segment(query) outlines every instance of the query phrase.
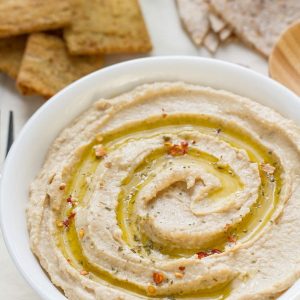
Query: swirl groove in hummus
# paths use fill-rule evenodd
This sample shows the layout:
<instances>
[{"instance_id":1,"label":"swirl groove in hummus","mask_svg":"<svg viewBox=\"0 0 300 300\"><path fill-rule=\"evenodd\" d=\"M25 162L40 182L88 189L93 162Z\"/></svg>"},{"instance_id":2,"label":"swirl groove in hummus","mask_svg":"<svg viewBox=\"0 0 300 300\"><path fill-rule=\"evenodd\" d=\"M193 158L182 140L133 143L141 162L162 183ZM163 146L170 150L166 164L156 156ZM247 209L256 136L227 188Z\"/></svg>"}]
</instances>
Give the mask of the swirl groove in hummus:
<instances>
[{"instance_id":1,"label":"swirl groove in hummus","mask_svg":"<svg viewBox=\"0 0 300 300\"><path fill-rule=\"evenodd\" d=\"M69 299L274 299L295 282L300 275L299 219L300 207L299 177L300 169L299 150L300 132L298 127L272 110L248 99L227 92L184 83L156 83L144 85L112 99L100 99L60 134L53 144L40 174L32 184L27 215L31 246L53 283L62 288Z\"/></svg>"}]
</instances>

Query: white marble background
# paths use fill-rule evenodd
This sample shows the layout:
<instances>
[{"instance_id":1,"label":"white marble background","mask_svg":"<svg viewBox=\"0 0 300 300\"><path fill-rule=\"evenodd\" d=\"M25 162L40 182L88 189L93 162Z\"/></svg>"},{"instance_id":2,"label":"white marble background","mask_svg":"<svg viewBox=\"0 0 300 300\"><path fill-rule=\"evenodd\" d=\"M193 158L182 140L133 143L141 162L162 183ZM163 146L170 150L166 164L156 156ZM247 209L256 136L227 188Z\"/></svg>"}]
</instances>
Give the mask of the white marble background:
<instances>
[{"instance_id":1,"label":"white marble background","mask_svg":"<svg viewBox=\"0 0 300 300\"><path fill-rule=\"evenodd\" d=\"M178 55L211 56L208 52L202 49L197 49L183 30L178 17L174 0L140 0L142 8L154 47L151 56ZM37 97L21 97L15 89L15 83L9 78L1 74L0 77L0 107L1 111L0 126L0 171L4 157L7 135L9 109L14 111L15 136L16 136L24 124L35 111L44 103L44 99ZM0 299L11 300L36 300L40 299L20 275L10 259L4 244L1 233L0 234ZM218 50L214 57L218 59L229 61L247 66L263 74L267 75L267 61L258 54L238 43L233 43L224 46ZM110 56L106 61L107 65L141 56Z\"/></svg>"}]
</instances>

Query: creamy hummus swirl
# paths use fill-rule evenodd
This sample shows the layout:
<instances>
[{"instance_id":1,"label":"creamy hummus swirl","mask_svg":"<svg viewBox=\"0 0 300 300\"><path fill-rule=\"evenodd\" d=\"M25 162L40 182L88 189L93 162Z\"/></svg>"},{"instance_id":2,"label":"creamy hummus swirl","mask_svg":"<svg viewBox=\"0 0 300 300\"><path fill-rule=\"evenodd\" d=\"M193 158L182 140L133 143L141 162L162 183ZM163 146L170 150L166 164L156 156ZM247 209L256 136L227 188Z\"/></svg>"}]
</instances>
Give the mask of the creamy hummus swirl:
<instances>
[{"instance_id":1,"label":"creamy hummus swirl","mask_svg":"<svg viewBox=\"0 0 300 300\"><path fill-rule=\"evenodd\" d=\"M299 178L299 128L272 110L245 98L223 91L182 83L155 83L141 86L132 91L111 99L101 99L79 117L55 140L40 174L32 184L28 212L28 225L32 249L55 284L63 289L69 299L182 299L272 299L289 287L299 276L300 250L296 247L300 240L293 229L300 225Z\"/></svg>"}]
</instances>

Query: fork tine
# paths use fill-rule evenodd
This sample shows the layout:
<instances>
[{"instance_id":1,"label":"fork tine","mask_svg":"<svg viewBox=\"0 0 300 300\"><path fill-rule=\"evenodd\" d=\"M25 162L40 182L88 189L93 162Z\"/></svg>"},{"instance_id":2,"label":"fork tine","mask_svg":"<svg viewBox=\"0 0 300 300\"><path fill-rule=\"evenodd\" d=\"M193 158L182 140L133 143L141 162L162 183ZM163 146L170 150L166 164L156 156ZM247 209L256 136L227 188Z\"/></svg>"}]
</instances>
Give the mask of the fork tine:
<instances>
[{"instance_id":1,"label":"fork tine","mask_svg":"<svg viewBox=\"0 0 300 300\"><path fill-rule=\"evenodd\" d=\"M6 157L14 140L14 118L13 111L10 111L9 114L9 120L8 135L7 140Z\"/></svg>"}]
</instances>

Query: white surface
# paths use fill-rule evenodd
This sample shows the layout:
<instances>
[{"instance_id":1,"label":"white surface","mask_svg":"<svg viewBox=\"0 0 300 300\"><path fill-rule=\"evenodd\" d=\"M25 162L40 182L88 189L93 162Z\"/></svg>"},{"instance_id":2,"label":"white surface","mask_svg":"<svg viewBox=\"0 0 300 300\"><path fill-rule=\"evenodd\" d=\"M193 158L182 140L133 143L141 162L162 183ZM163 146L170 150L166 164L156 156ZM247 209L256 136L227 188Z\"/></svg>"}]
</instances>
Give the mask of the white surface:
<instances>
[{"instance_id":1,"label":"white surface","mask_svg":"<svg viewBox=\"0 0 300 300\"><path fill-rule=\"evenodd\" d=\"M155 50L150 55L181 55L210 56L205 50L196 48L181 27L173 0L141 0L142 7ZM1 111L0 136L1 141L0 154L0 164L4 157L4 148L5 150L8 116L8 111L13 109L15 120L15 133L17 134L27 120L36 109L45 102L40 97L21 97L15 89L13 81L4 75L0 75L0 107ZM25 282L19 274L8 255L0 235L0 299L15 300L31 300L40 299L32 289ZM217 58L241 64L249 67L263 74L267 74L267 63L263 58L250 50L236 43L228 45L219 49L215 56ZM134 58L139 56L112 56L107 59L107 65L120 61ZM182 70L177 69L174 74L182 72ZM40 141L45 137L39 136Z\"/></svg>"}]
</instances>

